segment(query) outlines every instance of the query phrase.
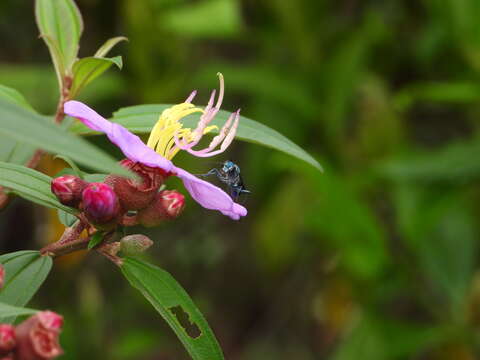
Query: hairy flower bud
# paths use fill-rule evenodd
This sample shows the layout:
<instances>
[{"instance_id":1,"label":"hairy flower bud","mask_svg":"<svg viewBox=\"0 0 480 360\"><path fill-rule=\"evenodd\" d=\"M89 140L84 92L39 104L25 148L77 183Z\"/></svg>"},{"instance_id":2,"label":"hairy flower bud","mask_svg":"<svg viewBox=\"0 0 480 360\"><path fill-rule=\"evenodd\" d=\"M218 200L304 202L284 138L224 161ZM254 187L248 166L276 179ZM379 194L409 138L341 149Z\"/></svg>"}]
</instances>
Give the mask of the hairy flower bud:
<instances>
[{"instance_id":1,"label":"hairy flower bud","mask_svg":"<svg viewBox=\"0 0 480 360\"><path fill-rule=\"evenodd\" d=\"M121 208L117 196L111 187L103 183L90 183L84 190L82 194L82 204L85 215L90 222L97 227L104 229L109 228L115 225L117 219L121 213Z\"/></svg>"},{"instance_id":2,"label":"hairy flower bud","mask_svg":"<svg viewBox=\"0 0 480 360\"><path fill-rule=\"evenodd\" d=\"M185 204L185 199L182 194L175 190L165 190L158 193L150 205L146 208L138 212L137 217L138 222L143 225L149 227L156 226L165 221L178 217L184 208Z\"/></svg>"},{"instance_id":3,"label":"hairy flower bud","mask_svg":"<svg viewBox=\"0 0 480 360\"><path fill-rule=\"evenodd\" d=\"M145 251L153 245L153 241L145 235L139 234L133 234L135 235L130 235L123 237L120 241L121 247L121 251L127 256L139 254Z\"/></svg>"},{"instance_id":4,"label":"hairy flower bud","mask_svg":"<svg viewBox=\"0 0 480 360\"><path fill-rule=\"evenodd\" d=\"M0 264L0 290L3 287L5 278L5 271L3 265Z\"/></svg>"},{"instance_id":5,"label":"hairy flower bud","mask_svg":"<svg viewBox=\"0 0 480 360\"><path fill-rule=\"evenodd\" d=\"M63 318L59 315L50 311L44 311L32 316L16 327L15 332L17 340L16 359L21 360L46 360L55 358L62 354L63 352L58 342L58 338L63 322Z\"/></svg>"},{"instance_id":6,"label":"hairy flower bud","mask_svg":"<svg viewBox=\"0 0 480 360\"><path fill-rule=\"evenodd\" d=\"M13 351L17 344L15 334L15 330L14 326L7 324L0 324L0 356L8 355L11 351Z\"/></svg>"},{"instance_id":7,"label":"hairy flower bud","mask_svg":"<svg viewBox=\"0 0 480 360\"><path fill-rule=\"evenodd\" d=\"M67 206L74 207L78 207L81 200L82 195L82 191L84 190L88 183L78 177L71 175L67 175L54 178L51 182L51 189L52 193L56 196L60 203Z\"/></svg>"},{"instance_id":8,"label":"hairy flower bud","mask_svg":"<svg viewBox=\"0 0 480 360\"><path fill-rule=\"evenodd\" d=\"M134 172L139 176L139 180L125 178L117 175L109 175L104 182L111 186L118 195L121 205L128 210L137 210L142 209L148 206L154 198L159 188L163 183L167 176L165 172L158 168L153 168L128 159L124 159L119 163L124 167Z\"/></svg>"}]
</instances>

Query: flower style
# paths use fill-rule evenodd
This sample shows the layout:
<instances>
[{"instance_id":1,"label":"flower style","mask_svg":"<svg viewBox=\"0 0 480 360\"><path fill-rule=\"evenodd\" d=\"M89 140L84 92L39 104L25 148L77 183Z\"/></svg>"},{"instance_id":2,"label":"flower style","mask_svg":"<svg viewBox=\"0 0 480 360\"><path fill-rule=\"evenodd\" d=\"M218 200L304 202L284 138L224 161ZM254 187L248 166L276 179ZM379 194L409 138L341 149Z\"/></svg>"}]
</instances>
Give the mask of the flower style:
<instances>
[{"instance_id":1,"label":"flower style","mask_svg":"<svg viewBox=\"0 0 480 360\"><path fill-rule=\"evenodd\" d=\"M247 214L247 210L242 206L236 203L224 191L210 183L198 178L185 170L174 165L171 160L181 149L199 157L214 156L224 151L234 139L239 120L239 111L232 113L218 135L214 137L207 148L202 150L192 150L199 142L203 135L213 130L217 126L207 126L218 112L223 99L224 89L223 75L219 74L220 83L219 95L215 107L213 105L216 94L214 90L205 109L195 107L191 102L196 94L195 90L184 103L175 105L163 111L154 127L146 144L137 136L133 134L121 125L108 121L83 103L76 101L67 101L64 106L64 112L68 115L77 118L93 130L105 133L110 140L120 148L126 157L132 161L163 170L168 175L175 175L181 179L186 189L197 202L205 208L219 211L223 214L235 220ZM194 131L183 127L180 121L184 117L194 113L201 113L200 119ZM219 144L221 149L214 150Z\"/></svg>"}]
</instances>

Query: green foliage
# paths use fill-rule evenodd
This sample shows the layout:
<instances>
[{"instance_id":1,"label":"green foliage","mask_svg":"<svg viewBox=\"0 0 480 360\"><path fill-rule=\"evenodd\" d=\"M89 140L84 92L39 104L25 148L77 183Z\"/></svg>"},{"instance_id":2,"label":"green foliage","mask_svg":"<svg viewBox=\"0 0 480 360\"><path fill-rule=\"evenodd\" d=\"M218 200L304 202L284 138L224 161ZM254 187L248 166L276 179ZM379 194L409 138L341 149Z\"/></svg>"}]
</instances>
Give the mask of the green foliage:
<instances>
[{"instance_id":1,"label":"green foliage","mask_svg":"<svg viewBox=\"0 0 480 360\"><path fill-rule=\"evenodd\" d=\"M480 351L479 332L479 211L478 168L480 44L480 3L476 0L373 1L197 0L126 0L102 6L90 1L79 3L88 13L90 28L84 47L93 53L106 36L120 29L130 38L125 72L109 71L81 90L82 100L102 112L121 107L112 119L141 135L147 134L166 105L144 105L124 108L130 104L175 103L199 85L199 103L216 83L214 74L220 70L226 77L226 103L241 107L243 113L293 140L309 153L263 129L242 118L238 138L257 144L265 134L269 146L295 156L295 160L261 147L234 143L227 155L241 165L244 181L253 194L241 200L250 213L244 220L233 224L188 207L182 220L149 232L156 245L146 256L159 260L202 300L199 306L214 317L227 358L257 359L348 360L360 358L394 360L424 358L453 360L475 358ZM143 300L125 296L125 288L104 272L93 275L91 268L76 273L88 286L76 292L76 287L50 288L52 309L64 309L69 330L61 338L69 357L76 358L175 358L183 356ZM57 104L54 78L34 59L36 38L10 29L19 26L28 29L31 20L24 3L7 0L0 2L0 22L7 24L0 36L3 46L0 76L3 84L19 90L38 112L51 112ZM24 165L37 144L26 146L1 133L0 161ZM0 88L0 98L33 114L31 107L14 89ZM134 283L155 302L156 287L163 283L138 274ZM68 73L58 40L43 35L56 62ZM207 160L185 156L178 158L200 173L214 166ZM9 246L26 244L3 220L0 225ZM123 37L109 39L93 56L104 57ZM324 174L296 159L302 159L318 167L317 159L328 165ZM85 136L92 133L76 121L71 131ZM59 210L63 223L70 226L76 217ZM111 150L101 136L88 140ZM198 115L186 119L187 126L194 126ZM86 175L87 181L102 179L103 175ZM73 35L71 22L66 25L65 36ZM97 65L107 66L106 60L93 60ZM3 113L2 119L17 118L10 113ZM70 270L58 275L68 281ZM228 113L221 113L218 119L223 123ZM79 43L75 38L69 45L71 49ZM162 313L172 316L167 307ZM100 308L105 317L97 317Z\"/></svg>"},{"instance_id":2,"label":"green foliage","mask_svg":"<svg viewBox=\"0 0 480 360\"><path fill-rule=\"evenodd\" d=\"M4 136L0 136L0 161L4 161L21 164L25 163L33 154L35 150L34 148L23 143L20 143L12 139L8 136L2 135ZM0 85L0 98L8 102L16 105L30 111L34 112L33 109L23 96L15 89Z\"/></svg>"},{"instance_id":3,"label":"green foliage","mask_svg":"<svg viewBox=\"0 0 480 360\"><path fill-rule=\"evenodd\" d=\"M27 143L46 150L56 154L67 156L80 164L99 170L130 176L130 173L116 163L114 159L79 137L74 136L65 131L60 127L46 120L40 116L0 99L0 134L11 137L19 141ZM12 122L10 119L16 119Z\"/></svg>"},{"instance_id":4,"label":"green foliage","mask_svg":"<svg viewBox=\"0 0 480 360\"><path fill-rule=\"evenodd\" d=\"M0 185L29 200L38 204L49 207L54 208L73 214L77 212L76 210L60 204L51 191L50 185L52 178L35 170L23 166L1 162L0 163Z\"/></svg>"},{"instance_id":5,"label":"green foliage","mask_svg":"<svg viewBox=\"0 0 480 360\"><path fill-rule=\"evenodd\" d=\"M100 231L97 231L92 237L88 244L87 249L90 250L101 243L102 242L104 237L104 233Z\"/></svg>"},{"instance_id":6,"label":"green foliage","mask_svg":"<svg viewBox=\"0 0 480 360\"><path fill-rule=\"evenodd\" d=\"M35 12L37 24L40 31L40 35L46 43L49 49L56 71L60 89L63 89L63 77L66 73L70 73L73 64L77 57L79 46L79 42L83 29L83 21L80 13L74 1L72 0L59 0L55 1L47 0L37 0L35 3Z\"/></svg>"},{"instance_id":7,"label":"green foliage","mask_svg":"<svg viewBox=\"0 0 480 360\"><path fill-rule=\"evenodd\" d=\"M238 3L234 0L208 0L206 1L186 4L180 7L175 8L165 14L159 21L161 26L170 31L179 35L194 38L221 38L230 37L238 34L241 24L238 8ZM212 22L212 16L216 17Z\"/></svg>"},{"instance_id":8,"label":"green foliage","mask_svg":"<svg viewBox=\"0 0 480 360\"><path fill-rule=\"evenodd\" d=\"M207 360L224 359L223 354L213 333L203 316L185 291L169 273L157 267L133 258L125 257L121 266L122 272L132 286L139 290L160 314L176 334L194 360Z\"/></svg>"},{"instance_id":9,"label":"green foliage","mask_svg":"<svg viewBox=\"0 0 480 360\"><path fill-rule=\"evenodd\" d=\"M100 57L89 57L83 58L75 62L73 66L73 83L70 92L70 96L73 98L77 96L81 91L85 87L94 80L101 75L113 65L116 65L120 70L123 65L121 56L117 56L112 58Z\"/></svg>"},{"instance_id":10,"label":"green foliage","mask_svg":"<svg viewBox=\"0 0 480 360\"><path fill-rule=\"evenodd\" d=\"M27 304L45 280L50 271L52 264L52 259L48 256L41 256L38 251L20 251L6 254L0 256L0 264L4 265L5 275L5 282L4 286L0 291L0 303L4 303L10 305L18 307L22 307ZM14 314L3 315L3 312L0 317L0 322L5 323L12 323L15 319Z\"/></svg>"},{"instance_id":11,"label":"green foliage","mask_svg":"<svg viewBox=\"0 0 480 360\"><path fill-rule=\"evenodd\" d=\"M119 37L114 37L106 41L97 51L94 55L95 58L102 58L106 56L112 48L122 41L128 41L128 38L121 36L117 36Z\"/></svg>"},{"instance_id":12,"label":"green foliage","mask_svg":"<svg viewBox=\"0 0 480 360\"><path fill-rule=\"evenodd\" d=\"M27 308L17 307L3 303L0 303L0 314L4 317L14 317L22 315L26 315L35 314L38 310L29 309Z\"/></svg>"},{"instance_id":13,"label":"green foliage","mask_svg":"<svg viewBox=\"0 0 480 360\"><path fill-rule=\"evenodd\" d=\"M236 134L236 138L242 140L261 145L284 152L308 163L322 171L321 165L309 154L287 138L276 131L260 123L242 116ZM149 133L157 121L161 112L173 105L139 105L121 109L114 113L112 121L117 122L131 131L137 133ZM227 120L231 113L221 110L210 124L219 127L211 133L218 133ZM184 127L195 128L198 121L198 115L189 115L182 120ZM93 132L82 124L78 123L71 127L71 131L77 134L89 134Z\"/></svg>"}]
</instances>

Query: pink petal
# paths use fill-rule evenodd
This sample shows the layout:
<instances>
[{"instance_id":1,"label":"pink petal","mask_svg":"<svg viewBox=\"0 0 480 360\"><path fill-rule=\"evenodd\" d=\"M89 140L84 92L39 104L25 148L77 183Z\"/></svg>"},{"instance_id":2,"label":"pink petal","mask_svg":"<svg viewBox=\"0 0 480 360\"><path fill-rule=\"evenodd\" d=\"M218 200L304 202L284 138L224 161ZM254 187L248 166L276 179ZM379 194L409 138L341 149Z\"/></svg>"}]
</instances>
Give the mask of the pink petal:
<instances>
[{"instance_id":1,"label":"pink petal","mask_svg":"<svg viewBox=\"0 0 480 360\"><path fill-rule=\"evenodd\" d=\"M121 125L108 121L83 103L76 101L69 101L65 103L64 110L66 114L79 119L87 126L93 130L105 133L110 140L120 148L127 158L144 164L148 166L160 168L181 178L185 187L196 201L205 208L219 211L223 214L235 220L239 219L247 214L247 210L242 206L234 202L229 195L219 188L205 181L200 179L180 168L175 167L172 162L164 158L146 145L142 141L139 137L133 134Z\"/></svg>"},{"instance_id":2,"label":"pink petal","mask_svg":"<svg viewBox=\"0 0 480 360\"><path fill-rule=\"evenodd\" d=\"M119 124L113 123L104 118L86 105L77 101L67 101L64 106L64 112L68 115L77 118L87 126L93 130L105 133L110 140L120 148L127 158L133 161L137 161L152 167L157 167L169 172L173 169L173 163L155 152L154 150L146 146L141 139Z\"/></svg>"},{"instance_id":3,"label":"pink petal","mask_svg":"<svg viewBox=\"0 0 480 360\"><path fill-rule=\"evenodd\" d=\"M200 179L182 169L177 167L173 172L183 181L184 185L194 200L196 200L199 204L205 208L219 211L223 214L237 221L241 217L247 215L247 210L242 206L234 202L229 195L224 192L223 190L208 182Z\"/></svg>"}]
</instances>

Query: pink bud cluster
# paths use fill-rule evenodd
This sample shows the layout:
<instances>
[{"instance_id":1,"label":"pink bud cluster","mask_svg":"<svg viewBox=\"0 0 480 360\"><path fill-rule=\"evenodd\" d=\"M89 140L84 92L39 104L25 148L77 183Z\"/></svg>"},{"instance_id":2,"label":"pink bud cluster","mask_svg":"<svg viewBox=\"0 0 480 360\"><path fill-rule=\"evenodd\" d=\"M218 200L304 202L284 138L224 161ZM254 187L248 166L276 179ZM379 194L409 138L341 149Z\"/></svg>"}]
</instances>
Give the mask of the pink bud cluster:
<instances>
[{"instance_id":1,"label":"pink bud cluster","mask_svg":"<svg viewBox=\"0 0 480 360\"><path fill-rule=\"evenodd\" d=\"M47 360L56 358L63 353L58 341L58 339L63 323L63 317L51 311L42 311L32 316L15 327L8 324L0 324L0 360Z\"/></svg>"},{"instance_id":2,"label":"pink bud cluster","mask_svg":"<svg viewBox=\"0 0 480 360\"><path fill-rule=\"evenodd\" d=\"M116 175L109 175L103 183L89 183L73 175L69 175L58 177L52 180L51 187L52 192L62 204L79 209L84 214L84 218L92 225L98 229L105 230L111 230L119 224L128 225L140 224L146 226L156 226L165 221L179 217L185 205L184 196L175 190L168 190L158 191L168 176L163 170L126 159L119 163L136 174L139 179L130 179Z\"/></svg>"}]
</instances>

